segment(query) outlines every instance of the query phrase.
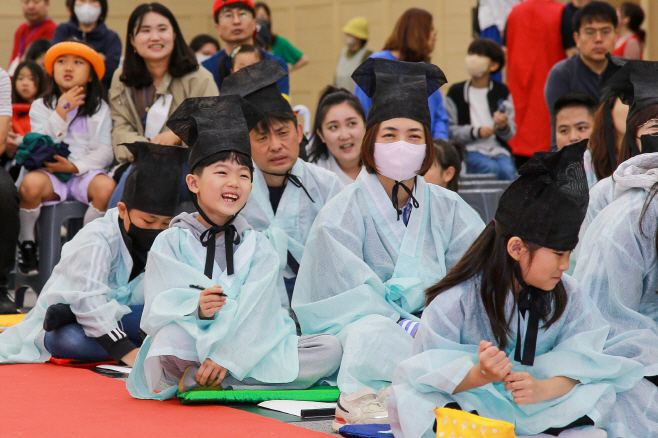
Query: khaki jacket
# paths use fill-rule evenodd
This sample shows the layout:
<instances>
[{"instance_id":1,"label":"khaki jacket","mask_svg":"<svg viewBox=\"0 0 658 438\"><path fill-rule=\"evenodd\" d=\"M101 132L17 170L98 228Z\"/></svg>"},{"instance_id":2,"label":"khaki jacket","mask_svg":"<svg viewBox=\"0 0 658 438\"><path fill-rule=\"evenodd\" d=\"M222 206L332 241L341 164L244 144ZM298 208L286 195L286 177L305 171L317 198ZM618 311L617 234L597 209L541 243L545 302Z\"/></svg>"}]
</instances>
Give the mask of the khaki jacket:
<instances>
[{"instance_id":1,"label":"khaki jacket","mask_svg":"<svg viewBox=\"0 0 658 438\"><path fill-rule=\"evenodd\" d=\"M112 135L112 141L115 157L119 163L133 160L132 155L125 146L118 146L123 143L130 143L138 141L149 141L144 135L144 128L135 108L130 89L120 79L123 68L119 67L114 73L111 87L109 91L109 100L113 124ZM201 66L197 71L188 74L180 78L172 78L168 72L156 90L156 96L164 95L168 92L172 94L172 102L169 112L170 116L187 97L202 97L219 96L219 91L211 73ZM161 132L170 131L164 125Z\"/></svg>"}]
</instances>

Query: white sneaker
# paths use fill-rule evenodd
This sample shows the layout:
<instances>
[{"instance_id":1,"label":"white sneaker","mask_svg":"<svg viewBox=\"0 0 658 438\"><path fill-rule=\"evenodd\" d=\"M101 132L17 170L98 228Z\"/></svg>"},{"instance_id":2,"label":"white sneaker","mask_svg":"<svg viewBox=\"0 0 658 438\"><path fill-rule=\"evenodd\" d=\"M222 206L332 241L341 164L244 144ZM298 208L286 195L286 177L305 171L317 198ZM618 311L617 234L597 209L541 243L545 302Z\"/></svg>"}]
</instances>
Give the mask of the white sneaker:
<instances>
[{"instance_id":1,"label":"white sneaker","mask_svg":"<svg viewBox=\"0 0 658 438\"><path fill-rule=\"evenodd\" d=\"M388 403L391 391L391 387L390 385L385 388L381 389L377 394L377 398L379 402L383 407L386 411L388 408Z\"/></svg>"},{"instance_id":2,"label":"white sneaker","mask_svg":"<svg viewBox=\"0 0 658 438\"><path fill-rule=\"evenodd\" d=\"M351 393L341 393L337 402L335 419L332 424L332 430L337 433L342 426L356 424L389 424L388 410L379 402L377 394L372 388L364 387L358 391Z\"/></svg>"}]
</instances>

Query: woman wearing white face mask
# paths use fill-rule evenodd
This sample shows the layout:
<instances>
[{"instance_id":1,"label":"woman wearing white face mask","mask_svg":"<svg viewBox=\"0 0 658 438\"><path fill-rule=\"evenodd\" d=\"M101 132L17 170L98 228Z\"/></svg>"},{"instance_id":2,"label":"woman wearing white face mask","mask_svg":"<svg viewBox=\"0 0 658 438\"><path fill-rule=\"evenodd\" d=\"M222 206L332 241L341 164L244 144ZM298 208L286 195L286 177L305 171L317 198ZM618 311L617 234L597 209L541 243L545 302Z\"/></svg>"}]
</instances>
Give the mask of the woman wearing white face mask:
<instances>
[{"instance_id":1,"label":"woman wearing white face mask","mask_svg":"<svg viewBox=\"0 0 658 438\"><path fill-rule=\"evenodd\" d=\"M107 16L108 10L107 0L66 0L66 7L70 15L70 21L61 24L57 27L53 36L52 43L54 44L74 38L85 42L97 51L105 62L106 70L102 83L105 90L109 89L114 72L119 65L121 54L122 44L117 33L107 28L104 22Z\"/></svg>"},{"instance_id":2,"label":"woman wearing white face mask","mask_svg":"<svg viewBox=\"0 0 658 438\"><path fill-rule=\"evenodd\" d=\"M291 304L304 334L333 333L341 340L344 353L337 380L341 395L333 427L336 432L343 424L388 423L387 394L396 364L410 355L413 335L424 306L424 290L447 273L461 257L485 226L478 215L455 193L425 182L422 176L432 165L434 157L430 127L431 116L426 97L445 83L445 77L437 66L420 62L410 63L371 57L354 72L353 79L372 100L361 150L364 168L355 181L325 205L317 217L308 237Z\"/></svg>"}]
</instances>

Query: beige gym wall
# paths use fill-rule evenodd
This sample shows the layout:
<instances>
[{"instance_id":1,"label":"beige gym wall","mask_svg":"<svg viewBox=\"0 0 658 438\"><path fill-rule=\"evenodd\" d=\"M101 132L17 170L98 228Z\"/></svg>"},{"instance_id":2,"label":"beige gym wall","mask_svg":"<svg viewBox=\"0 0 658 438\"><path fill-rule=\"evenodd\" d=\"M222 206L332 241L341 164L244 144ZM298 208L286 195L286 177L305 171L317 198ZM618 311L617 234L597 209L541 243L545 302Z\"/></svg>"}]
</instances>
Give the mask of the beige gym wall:
<instances>
[{"instance_id":1,"label":"beige gym wall","mask_svg":"<svg viewBox=\"0 0 658 438\"><path fill-rule=\"evenodd\" d=\"M417 7L429 10L434 15L434 24L437 31L437 43L431 61L443 69L450 82L457 82L467 78L462 61L471 38L472 9L478 0L268 0L273 16L273 30L287 38L308 56L311 61L309 65L291 74L291 95L293 104L304 104L314 111L319 93L324 86L332 82L336 60L343 45L343 36L339 29L352 17L360 15L370 19L370 38L368 45L374 52L381 49L396 20L406 8ZM212 0L161 0L176 15L187 42L200 32L217 36L211 17ZM0 66L4 67L8 65L15 29L23 21L20 0L0 0ZM114 30L125 40L127 18L134 7L142 2L121 0L109 0L108 27ZM658 29L658 0L639 0L646 13L645 30ZM58 23L68 19L63 0L51 0L50 16ZM645 59L658 59L658 45L648 41L645 54ZM622 0L610 0L611 5L618 5Z\"/></svg>"}]
</instances>

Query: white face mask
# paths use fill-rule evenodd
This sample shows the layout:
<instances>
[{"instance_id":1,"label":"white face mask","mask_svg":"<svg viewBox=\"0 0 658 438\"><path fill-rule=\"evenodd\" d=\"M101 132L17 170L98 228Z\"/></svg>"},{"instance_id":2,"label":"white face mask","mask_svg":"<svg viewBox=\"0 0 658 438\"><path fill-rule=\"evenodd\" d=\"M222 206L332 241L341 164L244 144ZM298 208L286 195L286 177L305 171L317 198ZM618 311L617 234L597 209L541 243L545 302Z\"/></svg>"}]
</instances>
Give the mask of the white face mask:
<instances>
[{"instance_id":1,"label":"white face mask","mask_svg":"<svg viewBox=\"0 0 658 438\"><path fill-rule=\"evenodd\" d=\"M489 69L490 61L489 57L479 56L481 55L470 54L465 57L465 63L466 69L469 75L475 78L479 78L485 75Z\"/></svg>"},{"instance_id":2,"label":"white face mask","mask_svg":"<svg viewBox=\"0 0 658 438\"><path fill-rule=\"evenodd\" d=\"M420 170L426 155L426 144L414 144L403 141L398 141L393 143L375 143L374 158L377 169L380 174L396 181L404 181L415 177Z\"/></svg>"},{"instance_id":3,"label":"white face mask","mask_svg":"<svg viewBox=\"0 0 658 438\"><path fill-rule=\"evenodd\" d=\"M92 24L96 22L100 16L102 11L101 7L93 6L86 2L83 6L74 6L74 11L79 23L86 24Z\"/></svg>"},{"instance_id":4,"label":"white face mask","mask_svg":"<svg viewBox=\"0 0 658 438\"><path fill-rule=\"evenodd\" d=\"M211 57L213 55L207 55L200 53L198 53L195 55L198 62L200 64Z\"/></svg>"}]
</instances>

